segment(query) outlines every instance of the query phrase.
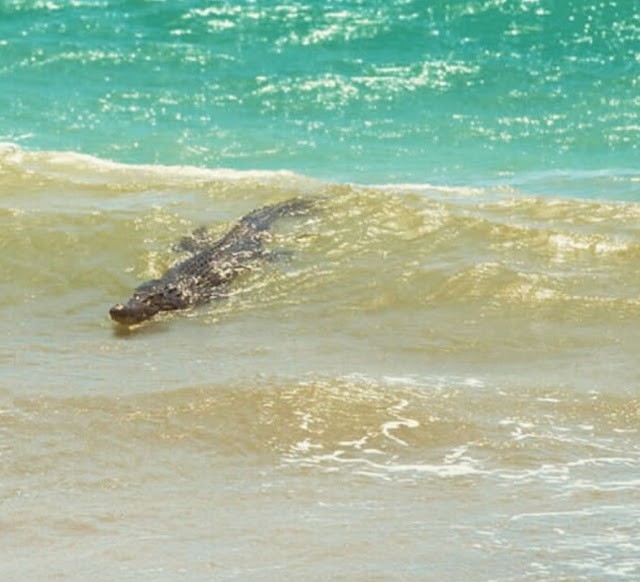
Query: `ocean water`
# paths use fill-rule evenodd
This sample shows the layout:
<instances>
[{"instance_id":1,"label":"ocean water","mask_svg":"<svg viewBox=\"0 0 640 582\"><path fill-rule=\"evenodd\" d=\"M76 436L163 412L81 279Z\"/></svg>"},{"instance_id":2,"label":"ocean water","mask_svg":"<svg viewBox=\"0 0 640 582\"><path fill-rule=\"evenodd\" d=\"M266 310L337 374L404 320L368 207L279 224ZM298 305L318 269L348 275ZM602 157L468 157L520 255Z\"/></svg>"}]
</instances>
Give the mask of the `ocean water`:
<instances>
[{"instance_id":1,"label":"ocean water","mask_svg":"<svg viewBox=\"0 0 640 582\"><path fill-rule=\"evenodd\" d=\"M332 181L372 183L433 182L444 185L495 182L533 182L546 193L562 196L563 188L554 182L557 174L570 181L574 173L595 172L610 179L594 192L580 184L578 195L620 198L634 195L627 182L629 170L636 176L639 138L639 13L637 1L459 0L454 2L350 0L323 3L299 1L184 2L71 0L3 0L0 9L0 138L32 149L82 152L123 162L242 169L285 169ZM550 184L537 184L551 173Z\"/></svg>"},{"instance_id":2,"label":"ocean water","mask_svg":"<svg viewBox=\"0 0 640 582\"><path fill-rule=\"evenodd\" d=\"M0 3L0 426L0 577L4 580L305 580L632 581L640 579L640 4L634 0L283 1L223 2L112 0L6 0ZM282 259L263 263L238 278L227 298L128 329L109 321L108 308L182 258L171 247L202 224L217 236L255 207L299 196L319 199L313 213L279 220L267 245Z\"/></svg>"}]
</instances>

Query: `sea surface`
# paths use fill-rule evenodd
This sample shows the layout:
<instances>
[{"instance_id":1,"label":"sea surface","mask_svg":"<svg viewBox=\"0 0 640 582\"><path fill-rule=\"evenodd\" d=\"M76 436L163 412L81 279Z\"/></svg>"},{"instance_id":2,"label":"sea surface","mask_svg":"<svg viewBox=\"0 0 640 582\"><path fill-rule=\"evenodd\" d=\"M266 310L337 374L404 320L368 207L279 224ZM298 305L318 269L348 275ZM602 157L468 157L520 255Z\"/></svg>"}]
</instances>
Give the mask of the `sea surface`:
<instances>
[{"instance_id":1,"label":"sea surface","mask_svg":"<svg viewBox=\"0 0 640 582\"><path fill-rule=\"evenodd\" d=\"M0 22L0 580L198 580L633 581L640 580L640 1L634 0L399 0L176 2L129 0L1 0ZM219 237L250 210L294 197L316 198L312 213L279 220L267 245L274 257L240 276L226 299L129 328L111 322L107 310L184 257L172 247L201 225Z\"/></svg>"}]
</instances>

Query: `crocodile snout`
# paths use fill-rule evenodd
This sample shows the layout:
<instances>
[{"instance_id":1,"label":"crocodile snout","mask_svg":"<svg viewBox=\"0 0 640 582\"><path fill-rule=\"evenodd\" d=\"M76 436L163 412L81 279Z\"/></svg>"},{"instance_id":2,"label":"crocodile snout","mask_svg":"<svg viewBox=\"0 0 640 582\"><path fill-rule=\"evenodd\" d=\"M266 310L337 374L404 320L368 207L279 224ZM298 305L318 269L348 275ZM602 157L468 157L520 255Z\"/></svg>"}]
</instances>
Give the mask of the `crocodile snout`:
<instances>
[{"instance_id":1,"label":"crocodile snout","mask_svg":"<svg viewBox=\"0 0 640 582\"><path fill-rule=\"evenodd\" d=\"M120 303L113 306L109 311L110 317L115 321L124 325L134 325L142 322L150 318L160 310L151 306L135 301L130 301L126 306Z\"/></svg>"}]
</instances>

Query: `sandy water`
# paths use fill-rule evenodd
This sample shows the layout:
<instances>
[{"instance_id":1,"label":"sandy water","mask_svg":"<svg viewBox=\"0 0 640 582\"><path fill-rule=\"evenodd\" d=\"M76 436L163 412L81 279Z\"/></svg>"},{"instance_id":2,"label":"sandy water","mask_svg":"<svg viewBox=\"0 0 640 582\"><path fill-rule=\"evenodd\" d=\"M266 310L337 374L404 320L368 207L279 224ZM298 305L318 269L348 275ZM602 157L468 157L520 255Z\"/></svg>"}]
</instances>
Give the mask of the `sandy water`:
<instances>
[{"instance_id":1,"label":"sandy water","mask_svg":"<svg viewBox=\"0 0 640 582\"><path fill-rule=\"evenodd\" d=\"M638 2L614 0L512 1L246 0L230 3L57 0L6 0L0 3L0 142L0 189L0 579L125 580L636 580L640 578L638 303L639 290ZM245 274L225 300L129 332L113 328L107 309L179 259L170 246L201 224L220 235L246 211L290 196L324 196L317 214L277 224L270 246L284 258Z\"/></svg>"},{"instance_id":2,"label":"sandy water","mask_svg":"<svg viewBox=\"0 0 640 582\"><path fill-rule=\"evenodd\" d=\"M502 580L635 580L640 575L639 294L638 204L535 197L509 188L365 187L318 182L287 172L236 172L153 166L125 166L73 154L30 153L15 147L4 148L0 176L1 266L0 431L2 579L245 580L249 579ZM127 331L113 326L107 308L179 259L170 246L202 223L220 235L249 209L296 195L324 197L316 213L279 222L268 245L284 255L239 279L228 299Z\"/></svg>"}]
</instances>

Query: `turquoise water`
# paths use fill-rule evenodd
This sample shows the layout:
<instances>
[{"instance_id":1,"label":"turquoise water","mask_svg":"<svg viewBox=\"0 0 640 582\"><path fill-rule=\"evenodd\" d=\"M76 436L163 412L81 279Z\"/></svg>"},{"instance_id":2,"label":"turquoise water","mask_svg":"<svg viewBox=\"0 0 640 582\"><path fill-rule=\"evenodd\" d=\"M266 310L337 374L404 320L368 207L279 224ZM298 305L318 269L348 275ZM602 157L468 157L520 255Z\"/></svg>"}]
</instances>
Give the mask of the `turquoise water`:
<instances>
[{"instance_id":1,"label":"turquoise water","mask_svg":"<svg viewBox=\"0 0 640 582\"><path fill-rule=\"evenodd\" d=\"M432 183L444 185L516 185L537 194L638 200L638 162L640 138L640 3L632 0L460 0L452 2L416 0L348 0L323 3L279 0L201 3L127 0L6 0L0 4L0 139L34 150L70 150L123 162L241 169L283 169L336 182L383 183Z\"/></svg>"}]
</instances>

